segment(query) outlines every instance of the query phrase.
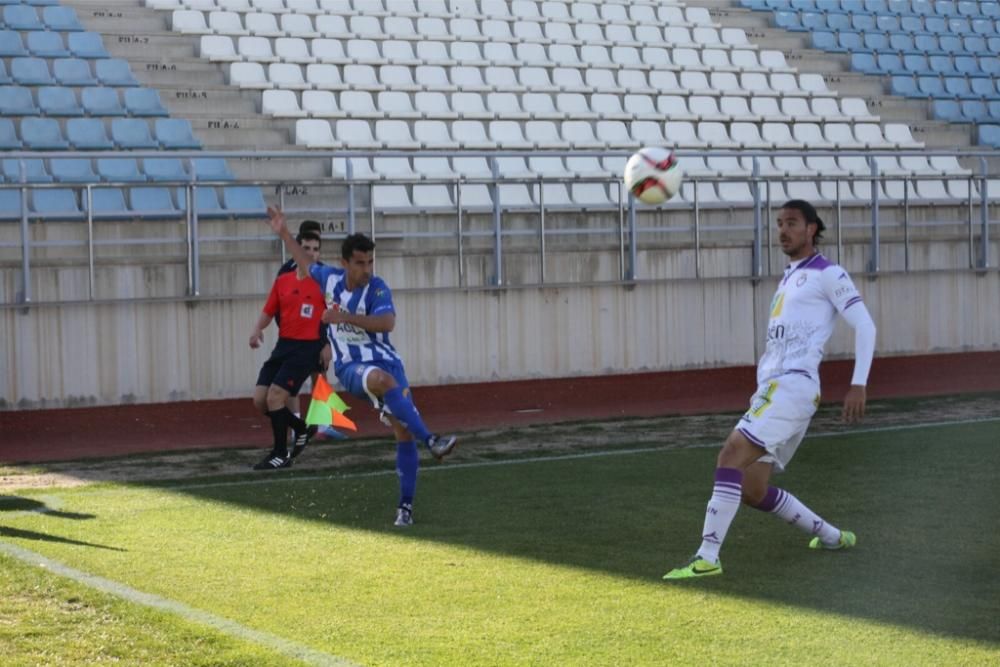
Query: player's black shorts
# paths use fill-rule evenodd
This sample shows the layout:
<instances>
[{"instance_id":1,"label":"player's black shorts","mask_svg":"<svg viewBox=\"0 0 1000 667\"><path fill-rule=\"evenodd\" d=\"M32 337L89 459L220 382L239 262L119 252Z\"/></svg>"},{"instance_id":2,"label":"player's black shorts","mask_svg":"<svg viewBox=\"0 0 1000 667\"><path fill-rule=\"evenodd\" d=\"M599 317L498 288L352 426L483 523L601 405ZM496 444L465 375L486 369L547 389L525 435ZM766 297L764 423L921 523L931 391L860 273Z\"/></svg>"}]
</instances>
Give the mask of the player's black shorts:
<instances>
[{"instance_id":1,"label":"player's black shorts","mask_svg":"<svg viewBox=\"0 0 1000 667\"><path fill-rule=\"evenodd\" d=\"M288 391L290 395L295 396L307 378L316 371L320 353L325 341L321 339L313 341L306 341L290 339L279 339L270 357L262 366L256 384L260 386L276 385Z\"/></svg>"}]
</instances>

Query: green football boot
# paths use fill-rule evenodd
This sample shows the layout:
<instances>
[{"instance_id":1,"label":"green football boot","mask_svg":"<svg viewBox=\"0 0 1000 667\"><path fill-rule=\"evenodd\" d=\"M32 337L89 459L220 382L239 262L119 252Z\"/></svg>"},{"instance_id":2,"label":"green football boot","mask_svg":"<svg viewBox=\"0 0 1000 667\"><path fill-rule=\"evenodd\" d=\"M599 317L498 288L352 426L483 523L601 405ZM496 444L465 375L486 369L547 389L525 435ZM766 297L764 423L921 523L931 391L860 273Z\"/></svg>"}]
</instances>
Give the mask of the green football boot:
<instances>
[{"instance_id":1,"label":"green football boot","mask_svg":"<svg viewBox=\"0 0 1000 667\"><path fill-rule=\"evenodd\" d=\"M819 537L815 537L810 541L808 545L810 549L817 549L836 550L852 548L856 545L856 536L852 531L842 530L839 537L838 542L834 545L828 545L822 542Z\"/></svg>"},{"instance_id":2,"label":"green football boot","mask_svg":"<svg viewBox=\"0 0 1000 667\"><path fill-rule=\"evenodd\" d=\"M712 563L696 555L683 567L673 569L662 577L665 580L670 580L703 577L722 574L723 570L720 563Z\"/></svg>"}]
</instances>

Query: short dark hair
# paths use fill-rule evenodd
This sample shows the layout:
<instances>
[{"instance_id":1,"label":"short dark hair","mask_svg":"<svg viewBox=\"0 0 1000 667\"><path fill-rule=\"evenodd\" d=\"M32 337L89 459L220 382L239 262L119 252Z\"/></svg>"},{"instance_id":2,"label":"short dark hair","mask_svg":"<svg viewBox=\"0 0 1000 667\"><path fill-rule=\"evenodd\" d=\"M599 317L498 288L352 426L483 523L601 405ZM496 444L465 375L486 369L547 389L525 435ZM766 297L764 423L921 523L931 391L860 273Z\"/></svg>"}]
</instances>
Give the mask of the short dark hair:
<instances>
[{"instance_id":1,"label":"short dark hair","mask_svg":"<svg viewBox=\"0 0 1000 667\"><path fill-rule=\"evenodd\" d=\"M322 230L322 227L320 223L314 220L305 220L300 223L296 240L301 243L304 238L306 233L314 234L318 239Z\"/></svg>"},{"instance_id":2,"label":"short dark hair","mask_svg":"<svg viewBox=\"0 0 1000 667\"><path fill-rule=\"evenodd\" d=\"M296 238L297 242L301 244L305 240L315 241L322 244L322 240L319 234L315 232L309 231L303 231L305 232L300 232Z\"/></svg>"},{"instance_id":3,"label":"short dark hair","mask_svg":"<svg viewBox=\"0 0 1000 667\"><path fill-rule=\"evenodd\" d=\"M350 235L345 238L342 244L342 258L346 260L350 259L355 251L359 251L365 253L375 250L375 243L368 237L361 233L356 233Z\"/></svg>"},{"instance_id":4,"label":"short dark hair","mask_svg":"<svg viewBox=\"0 0 1000 667\"><path fill-rule=\"evenodd\" d=\"M813 237L814 244L822 239L822 232L826 230L825 225L812 204L802 199L794 199L786 202L781 208L795 210L799 211L803 216L807 224L811 223L817 225L817 230Z\"/></svg>"}]
</instances>

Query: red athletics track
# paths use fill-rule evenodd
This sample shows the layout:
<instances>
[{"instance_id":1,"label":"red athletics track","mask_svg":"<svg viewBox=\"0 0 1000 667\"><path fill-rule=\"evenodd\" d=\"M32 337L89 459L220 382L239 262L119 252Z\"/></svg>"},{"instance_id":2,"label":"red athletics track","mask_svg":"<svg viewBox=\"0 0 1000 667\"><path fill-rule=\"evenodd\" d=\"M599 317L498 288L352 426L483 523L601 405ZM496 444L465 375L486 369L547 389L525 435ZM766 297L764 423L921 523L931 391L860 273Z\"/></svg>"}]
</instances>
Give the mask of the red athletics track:
<instances>
[{"instance_id":1,"label":"red athletics track","mask_svg":"<svg viewBox=\"0 0 1000 667\"><path fill-rule=\"evenodd\" d=\"M623 375L419 387L414 390L417 403L430 428L439 432L466 431L550 422L743 410L755 386L754 367L725 368ZM253 410L250 398L86 408L0 412L0 463L39 462L157 451L267 446L270 442L269 424ZM1000 391L1000 352L991 352L876 358L869 388L869 398L877 398ZM823 363L824 400L839 400L848 387L853 361ZM360 402L348 399L354 407L350 414L363 434L389 434L377 421L375 412Z\"/></svg>"}]
</instances>

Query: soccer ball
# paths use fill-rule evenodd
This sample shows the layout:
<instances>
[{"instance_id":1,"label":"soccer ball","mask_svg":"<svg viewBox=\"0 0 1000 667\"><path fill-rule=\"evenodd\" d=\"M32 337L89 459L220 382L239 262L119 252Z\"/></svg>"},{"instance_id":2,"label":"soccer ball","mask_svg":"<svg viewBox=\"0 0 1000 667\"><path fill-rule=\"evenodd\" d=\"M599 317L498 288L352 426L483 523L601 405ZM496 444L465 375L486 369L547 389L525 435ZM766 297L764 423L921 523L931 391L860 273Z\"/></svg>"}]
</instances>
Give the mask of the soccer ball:
<instances>
[{"instance_id":1,"label":"soccer ball","mask_svg":"<svg viewBox=\"0 0 1000 667\"><path fill-rule=\"evenodd\" d=\"M647 147L641 149L630 157L626 164L623 177L625 186L636 198L646 204L654 205L661 204L675 195L680 189L683 174L678 164L678 160L670 149L659 147Z\"/></svg>"}]
</instances>

